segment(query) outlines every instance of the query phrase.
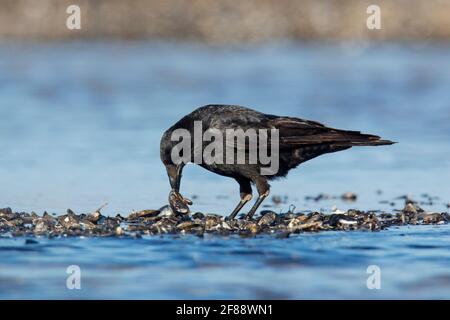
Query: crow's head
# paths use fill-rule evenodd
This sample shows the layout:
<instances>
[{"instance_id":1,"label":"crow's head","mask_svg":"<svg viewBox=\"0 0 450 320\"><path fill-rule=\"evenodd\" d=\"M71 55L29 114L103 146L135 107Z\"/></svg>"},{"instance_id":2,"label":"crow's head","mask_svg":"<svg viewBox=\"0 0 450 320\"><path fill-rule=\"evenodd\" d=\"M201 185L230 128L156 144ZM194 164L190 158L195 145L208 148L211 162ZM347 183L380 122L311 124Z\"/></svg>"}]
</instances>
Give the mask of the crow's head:
<instances>
[{"instance_id":1,"label":"crow's head","mask_svg":"<svg viewBox=\"0 0 450 320\"><path fill-rule=\"evenodd\" d=\"M179 192L181 178L182 174L182 170L185 164L186 163L177 161L179 159L173 159L172 155L172 151L177 142L171 141L171 130L167 130L163 135L161 139L160 146L160 157L162 162L166 168L172 190Z\"/></svg>"}]
</instances>

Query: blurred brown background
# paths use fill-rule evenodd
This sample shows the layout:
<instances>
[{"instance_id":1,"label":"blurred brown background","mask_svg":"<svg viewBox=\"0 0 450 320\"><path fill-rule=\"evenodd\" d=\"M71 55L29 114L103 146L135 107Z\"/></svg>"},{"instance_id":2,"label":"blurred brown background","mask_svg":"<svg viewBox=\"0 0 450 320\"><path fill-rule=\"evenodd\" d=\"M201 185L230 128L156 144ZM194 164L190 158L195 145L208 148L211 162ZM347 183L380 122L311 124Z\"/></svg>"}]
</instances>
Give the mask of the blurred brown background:
<instances>
[{"instance_id":1,"label":"blurred brown background","mask_svg":"<svg viewBox=\"0 0 450 320\"><path fill-rule=\"evenodd\" d=\"M221 43L258 42L277 39L315 39L360 40L368 39L385 40L450 40L450 0L383 0L379 1L343 0L246 0L242 1L224 0L54 0L0 0L0 39L17 38L48 39L83 38L99 38L108 37L125 39L144 38L203 41L213 43ZM381 6L382 30L368 30L366 26L367 7L372 4ZM66 7L73 4L81 7L82 30L68 30L65 23L68 16Z\"/></svg>"}]
</instances>

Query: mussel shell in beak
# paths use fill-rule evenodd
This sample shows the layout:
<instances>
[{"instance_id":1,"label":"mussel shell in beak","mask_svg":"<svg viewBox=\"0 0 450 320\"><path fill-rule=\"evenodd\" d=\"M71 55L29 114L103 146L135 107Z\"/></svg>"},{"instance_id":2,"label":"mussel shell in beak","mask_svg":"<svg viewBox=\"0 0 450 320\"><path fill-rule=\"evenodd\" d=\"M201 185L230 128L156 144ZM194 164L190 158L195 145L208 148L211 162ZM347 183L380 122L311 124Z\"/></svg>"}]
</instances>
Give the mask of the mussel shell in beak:
<instances>
[{"instance_id":1,"label":"mussel shell in beak","mask_svg":"<svg viewBox=\"0 0 450 320\"><path fill-rule=\"evenodd\" d=\"M186 198L182 198L184 197L179 193L174 190L172 190L169 195L169 204L172 210L175 214L179 214L186 215L190 213L190 211L188 205L192 205L192 201Z\"/></svg>"}]
</instances>

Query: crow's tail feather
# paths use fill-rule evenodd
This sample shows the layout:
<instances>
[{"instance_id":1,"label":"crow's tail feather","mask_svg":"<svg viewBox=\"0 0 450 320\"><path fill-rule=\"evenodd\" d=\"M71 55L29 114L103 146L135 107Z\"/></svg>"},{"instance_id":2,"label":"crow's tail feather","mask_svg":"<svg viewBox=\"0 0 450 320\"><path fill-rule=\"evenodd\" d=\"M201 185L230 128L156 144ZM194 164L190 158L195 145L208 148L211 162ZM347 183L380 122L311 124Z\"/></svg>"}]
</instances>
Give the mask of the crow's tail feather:
<instances>
[{"instance_id":1,"label":"crow's tail feather","mask_svg":"<svg viewBox=\"0 0 450 320\"><path fill-rule=\"evenodd\" d=\"M270 125L278 129L279 131L280 143L280 147L290 149L310 145L321 145L325 144L340 147L363 146L369 146L388 145L396 143L388 140L382 140L379 136L368 134L364 134L358 131L354 131L344 130L327 127L320 123L312 121L289 117L276 117L270 121Z\"/></svg>"},{"instance_id":2,"label":"crow's tail feather","mask_svg":"<svg viewBox=\"0 0 450 320\"><path fill-rule=\"evenodd\" d=\"M378 136L366 134L361 134L360 132L350 131L333 130L331 131L312 135L300 136L280 137L280 145L286 147L297 147L309 145L326 144L332 145L337 147L358 146L369 146L390 145L396 143L388 140L383 140Z\"/></svg>"}]
</instances>

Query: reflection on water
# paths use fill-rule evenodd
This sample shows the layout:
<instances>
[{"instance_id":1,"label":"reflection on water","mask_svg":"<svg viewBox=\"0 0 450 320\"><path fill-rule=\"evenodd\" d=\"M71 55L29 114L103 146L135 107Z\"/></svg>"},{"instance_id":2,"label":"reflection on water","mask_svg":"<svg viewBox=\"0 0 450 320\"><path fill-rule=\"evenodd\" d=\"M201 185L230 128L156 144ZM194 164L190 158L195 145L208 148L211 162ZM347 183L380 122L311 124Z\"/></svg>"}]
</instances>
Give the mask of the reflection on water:
<instances>
[{"instance_id":1,"label":"reflection on water","mask_svg":"<svg viewBox=\"0 0 450 320\"><path fill-rule=\"evenodd\" d=\"M440 211L448 210L450 170L448 137L450 133L450 65L445 63L450 55L450 46L379 46L280 44L261 47L235 48L212 48L183 44L151 43L78 43L32 44L1 42L0 47L0 177L0 206L40 213L44 210L61 212L70 207L76 212L93 210L108 201L105 213L128 212L132 209L157 208L166 203L169 187L166 174L159 160L159 140L163 130L197 106L212 103L228 103L246 105L264 112L314 119L335 127L360 130L400 142L394 146L354 149L317 158L289 174L289 178L273 184L272 193L289 197L274 210L287 210L291 203L299 209L328 210L335 204L338 208L393 209L402 207L404 201L396 200L393 208L388 205L398 195L409 194L420 199L423 192L438 197L424 209ZM256 239L199 239L190 237L117 241L113 239L39 240L38 244L24 244L24 239L0 239L0 298L75 297L148 298L223 298L374 297L448 297L448 226L434 227L408 227L377 233L329 233L301 235L282 240L263 237ZM195 166L185 169L181 191L187 196L197 195L193 210L229 214L238 198L238 187L233 180L217 176ZM79 292L65 291L65 266L79 263L84 271L84 289ZM380 264L383 274L382 290L374 292L365 287L366 269L369 264ZM359 201L349 204L333 198L318 202L304 200L306 196L321 193L339 195L347 191L357 192Z\"/></svg>"}]
</instances>

